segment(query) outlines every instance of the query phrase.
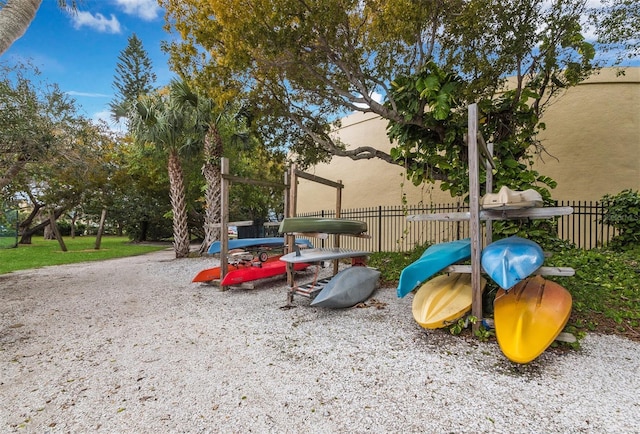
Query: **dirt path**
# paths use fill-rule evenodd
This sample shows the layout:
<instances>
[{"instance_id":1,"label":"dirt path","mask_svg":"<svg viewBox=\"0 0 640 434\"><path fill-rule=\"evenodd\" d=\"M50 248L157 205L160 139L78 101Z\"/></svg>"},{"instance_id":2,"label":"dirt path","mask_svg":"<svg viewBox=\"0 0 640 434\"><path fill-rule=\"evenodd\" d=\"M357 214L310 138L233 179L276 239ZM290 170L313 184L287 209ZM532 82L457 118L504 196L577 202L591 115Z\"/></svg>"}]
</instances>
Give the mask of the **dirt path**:
<instances>
[{"instance_id":1,"label":"dirt path","mask_svg":"<svg viewBox=\"0 0 640 434\"><path fill-rule=\"evenodd\" d=\"M418 328L410 314L411 299L397 299L394 288L379 289L368 307L342 310L325 310L308 306L308 300L296 298L297 309L280 309L287 299L283 279L268 280L252 290L219 291L216 287L190 283L199 270L215 265L213 259L174 259L170 249L138 257L17 272L0 276L0 432L245 432L514 432L634 432L640 424L640 344L615 337L588 336L581 352L547 352L528 366L516 366L505 359L495 342L481 343Z\"/></svg>"}]
</instances>

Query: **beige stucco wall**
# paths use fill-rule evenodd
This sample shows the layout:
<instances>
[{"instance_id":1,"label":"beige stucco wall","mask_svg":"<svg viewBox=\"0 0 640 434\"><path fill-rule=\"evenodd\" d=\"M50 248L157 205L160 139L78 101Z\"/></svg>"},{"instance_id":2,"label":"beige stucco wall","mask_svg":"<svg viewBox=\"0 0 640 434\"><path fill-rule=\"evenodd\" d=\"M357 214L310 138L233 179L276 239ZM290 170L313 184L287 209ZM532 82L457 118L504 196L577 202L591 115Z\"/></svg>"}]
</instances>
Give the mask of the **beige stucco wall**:
<instances>
[{"instance_id":1,"label":"beige stucco wall","mask_svg":"<svg viewBox=\"0 0 640 434\"><path fill-rule=\"evenodd\" d=\"M539 136L549 154L536 162L536 168L541 174L549 176L558 182L558 186L552 193L554 198L561 200L597 200L607 193L614 194L626 188L640 189L640 68L628 68L624 76L616 76L616 70L607 69L578 86L567 91L550 106L543 119L548 128ZM404 193L409 204L451 202L451 197L434 186L415 187L407 184L402 176L402 168L375 159L355 161L342 157L334 157L330 163L318 165L307 172L332 180L341 180L345 186L342 196L343 209L377 206L400 205ZM368 145L387 151L391 148L386 135L386 122L376 115L357 113L342 119L342 126L337 132L343 141L353 147ZM307 212L334 208L336 203L336 189L301 180L298 191L297 212Z\"/></svg>"},{"instance_id":2,"label":"beige stucco wall","mask_svg":"<svg viewBox=\"0 0 640 434\"><path fill-rule=\"evenodd\" d=\"M553 196L558 199L597 200L607 193L615 194L626 188L640 189L640 68L627 69L625 76L616 76L616 69L606 69L583 84L567 91L546 112L543 119L548 128L539 136L547 151L557 159L547 156L535 166L539 172L556 180L559 186L553 191Z\"/></svg>"}]
</instances>

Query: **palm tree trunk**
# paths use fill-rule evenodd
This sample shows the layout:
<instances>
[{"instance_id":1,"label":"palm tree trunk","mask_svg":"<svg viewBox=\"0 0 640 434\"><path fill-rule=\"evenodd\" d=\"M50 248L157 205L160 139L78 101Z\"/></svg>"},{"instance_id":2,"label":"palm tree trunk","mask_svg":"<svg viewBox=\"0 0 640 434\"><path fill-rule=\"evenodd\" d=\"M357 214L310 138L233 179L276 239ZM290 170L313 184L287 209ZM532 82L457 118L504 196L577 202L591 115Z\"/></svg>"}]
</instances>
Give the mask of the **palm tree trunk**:
<instances>
[{"instance_id":1,"label":"palm tree trunk","mask_svg":"<svg viewBox=\"0 0 640 434\"><path fill-rule=\"evenodd\" d=\"M221 202L221 181L220 160L222 156L223 150L222 140L216 127L213 124L209 129L204 140L204 162L202 168L202 172L205 179L205 206L204 231L205 236L199 251L201 255L205 253L212 242L220 238L220 232L221 228L213 225L221 222L221 212L220 208Z\"/></svg>"},{"instance_id":2,"label":"palm tree trunk","mask_svg":"<svg viewBox=\"0 0 640 434\"><path fill-rule=\"evenodd\" d=\"M171 148L169 155L168 166L168 170L170 185L170 200L172 205L173 217L173 223L174 247L176 258L183 258L188 256L189 252L189 237L185 197L184 176L179 156L176 149Z\"/></svg>"},{"instance_id":3,"label":"palm tree trunk","mask_svg":"<svg viewBox=\"0 0 640 434\"><path fill-rule=\"evenodd\" d=\"M42 0L6 0L5 5L0 8L0 55L4 53L12 44L24 34L34 18Z\"/></svg>"}]
</instances>

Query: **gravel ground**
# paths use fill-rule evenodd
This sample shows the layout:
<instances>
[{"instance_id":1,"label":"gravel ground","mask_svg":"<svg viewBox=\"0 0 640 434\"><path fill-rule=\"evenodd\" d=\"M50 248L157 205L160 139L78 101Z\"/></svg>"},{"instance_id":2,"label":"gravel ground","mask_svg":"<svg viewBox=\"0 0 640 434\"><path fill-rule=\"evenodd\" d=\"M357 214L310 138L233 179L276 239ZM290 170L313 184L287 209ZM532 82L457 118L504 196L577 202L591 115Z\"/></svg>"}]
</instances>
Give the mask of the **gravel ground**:
<instances>
[{"instance_id":1,"label":"gravel ground","mask_svg":"<svg viewBox=\"0 0 640 434\"><path fill-rule=\"evenodd\" d=\"M283 309L287 294L284 279L270 279L251 289L234 289L224 292L210 285L190 283L199 270L216 265L214 258L173 260L173 251L163 251L138 257L18 272L0 276L0 432L209 433L348 433L627 433L640 432L640 344L613 336L587 335L580 351L547 351L529 365L516 365L505 359L495 341L484 343L418 327L411 315L411 295L398 300L394 288L379 288L365 307L336 310L309 307L309 300L296 296L293 309Z\"/></svg>"}]
</instances>

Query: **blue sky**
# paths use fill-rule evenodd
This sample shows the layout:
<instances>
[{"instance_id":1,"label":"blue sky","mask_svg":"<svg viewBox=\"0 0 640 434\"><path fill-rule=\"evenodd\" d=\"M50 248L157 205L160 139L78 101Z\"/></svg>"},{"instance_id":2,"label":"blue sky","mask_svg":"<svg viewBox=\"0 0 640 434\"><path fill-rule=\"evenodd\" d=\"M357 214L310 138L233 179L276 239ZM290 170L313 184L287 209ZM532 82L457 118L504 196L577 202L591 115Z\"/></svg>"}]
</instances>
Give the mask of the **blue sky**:
<instances>
[{"instance_id":1,"label":"blue sky","mask_svg":"<svg viewBox=\"0 0 640 434\"><path fill-rule=\"evenodd\" d=\"M163 29L163 10L157 6L157 0L82 0L76 12L68 12L58 7L58 0L44 0L34 20L23 37L17 40L2 56L0 60L10 62L29 60L41 70L43 80L49 83L57 83L63 91L73 97L81 108L81 114L93 119L109 119L108 106L114 96L113 84L118 56L127 46L129 36L134 32L141 41L151 60L157 77L156 86L168 83L172 76L167 63L168 57L160 49L161 41L167 41L170 37Z\"/></svg>"}]
</instances>

